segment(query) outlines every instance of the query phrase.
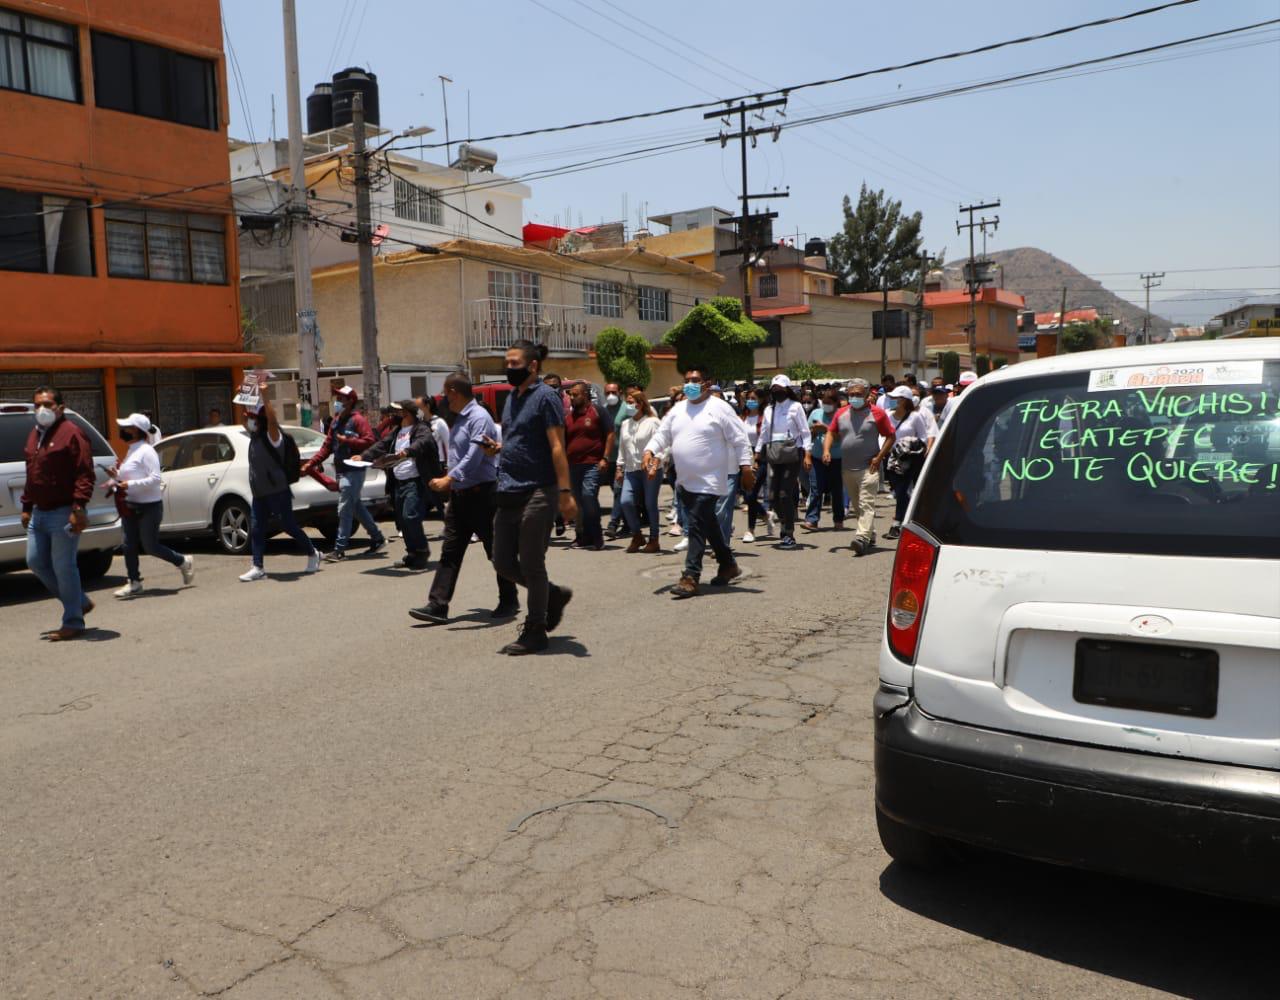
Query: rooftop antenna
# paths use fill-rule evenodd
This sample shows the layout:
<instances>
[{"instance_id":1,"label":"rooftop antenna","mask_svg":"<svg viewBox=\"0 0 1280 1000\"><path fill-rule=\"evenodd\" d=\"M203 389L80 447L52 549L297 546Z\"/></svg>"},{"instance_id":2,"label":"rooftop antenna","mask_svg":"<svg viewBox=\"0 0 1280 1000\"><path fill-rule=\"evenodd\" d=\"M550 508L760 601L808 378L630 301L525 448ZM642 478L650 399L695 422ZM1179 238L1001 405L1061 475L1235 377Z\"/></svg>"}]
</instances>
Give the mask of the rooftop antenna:
<instances>
[{"instance_id":1,"label":"rooftop antenna","mask_svg":"<svg viewBox=\"0 0 1280 1000\"><path fill-rule=\"evenodd\" d=\"M446 144L446 165L448 165L451 159L450 146L449 122L448 117L446 84L454 82L448 76L441 74L438 77L441 82L442 102L443 106Z\"/></svg>"}]
</instances>

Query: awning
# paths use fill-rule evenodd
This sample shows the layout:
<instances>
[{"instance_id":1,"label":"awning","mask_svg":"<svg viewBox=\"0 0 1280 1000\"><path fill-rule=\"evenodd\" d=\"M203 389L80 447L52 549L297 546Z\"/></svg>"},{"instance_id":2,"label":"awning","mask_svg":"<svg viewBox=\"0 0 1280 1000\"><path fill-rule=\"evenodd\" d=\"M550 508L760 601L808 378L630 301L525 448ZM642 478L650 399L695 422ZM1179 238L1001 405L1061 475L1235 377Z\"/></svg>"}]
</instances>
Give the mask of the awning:
<instances>
[{"instance_id":1,"label":"awning","mask_svg":"<svg viewBox=\"0 0 1280 1000\"><path fill-rule=\"evenodd\" d=\"M811 314L812 309L806 305L793 305L791 306L782 306L771 308L753 308L751 312L751 318L757 320L763 318L773 318L797 315Z\"/></svg>"},{"instance_id":2,"label":"awning","mask_svg":"<svg viewBox=\"0 0 1280 1000\"><path fill-rule=\"evenodd\" d=\"M261 355L235 352L0 352L0 369L57 370L94 368L198 368L215 367L244 368L261 366L264 360Z\"/></svg>"}]
</instances>

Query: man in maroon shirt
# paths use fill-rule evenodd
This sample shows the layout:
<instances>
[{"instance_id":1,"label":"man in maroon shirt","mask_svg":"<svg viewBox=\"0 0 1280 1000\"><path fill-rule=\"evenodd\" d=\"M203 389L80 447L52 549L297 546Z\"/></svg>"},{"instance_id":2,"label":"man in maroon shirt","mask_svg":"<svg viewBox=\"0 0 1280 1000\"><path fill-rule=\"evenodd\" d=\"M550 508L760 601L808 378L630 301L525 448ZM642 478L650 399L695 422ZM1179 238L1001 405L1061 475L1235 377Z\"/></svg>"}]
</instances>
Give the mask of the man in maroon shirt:
<instances>
[{"instance_id":1,"label":"man in maroon shirt","mask_svg":"<svg viewBox=\"0 0 1280 1000\"><path fill-rule=\"evenodd\" d=\"M346 466L346 460L365 451L375 443L375 435L367 419L357 408L358 399L355 388L344 386L335 391L332 407L334 416L324 442L319 451L302 468L302 474L310 474L332 453L339 487L338 531L333 550L324 557L328 563L343 560L353 530L353 520L358 518L372 540L367 554L375 554L385 546L387 540L363 502L361 496L367 468Z\"/></svg>"},{"instance_id":2,"label":"man in maroon shirt","mask_svg":"<svg viewBox=\"0 0 1280 1000\"><path fill-rule=\"evenodd\" d=\"M601 478L610 467L606 457L613 449L615 438L613 422L605 409L592 403L588 384L579 382L569 389L570 408L565 414L566 446L572 489L579 510L577 535L574 546L597 550L604 548L598 495Z\"/></svg>"},{"instance_id":3,"label":"man in maroon shirt","mask_svg":"<svg viewBox=\"0 0 1280 1000\"><path fill-rule=\"evenodd\" d=\"M94 606L83 594L77 559L80 534L88 525L86 507L92 497L95 481L92 448L87 436L67 418L59 391L43 386L34 393L36 424L25 443L26 481L21 499L23 527L28 531L26 564L63 606L62 627L44 634L51 642L79 638L84 632L84 617Z\"/></svg>"}]
</instances>

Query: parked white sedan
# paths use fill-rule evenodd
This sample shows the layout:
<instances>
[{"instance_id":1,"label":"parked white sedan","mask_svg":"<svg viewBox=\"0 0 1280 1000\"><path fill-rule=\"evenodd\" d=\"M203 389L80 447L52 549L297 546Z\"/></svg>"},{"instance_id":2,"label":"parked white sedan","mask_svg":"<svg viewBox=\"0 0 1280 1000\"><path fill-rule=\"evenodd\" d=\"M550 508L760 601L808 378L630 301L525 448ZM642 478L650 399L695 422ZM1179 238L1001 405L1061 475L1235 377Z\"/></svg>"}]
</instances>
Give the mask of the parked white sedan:
<instances>
[{"instance_id":1,"label":"parked white sedan","mask_svg":"<svg viewBox=\"0 0 1280 1000\"><path fill-rule=\"evenodd\" d=\"M160 532L170 537L212 533L224 551L234 554L245 554L250 546L249 434L238 424L186 432L166 437L157 446L164 483L164 513ZM314 526L330 540L337 535L337 493L325 489L320 483L305 474L292 486L294 514L302 526ZM366 504L376 513L386 507L384 472L369 469L362 495ZM319 450L324 436L311 429L286 425L281 428L295 440L304 463ZM335 479L332 456L324 464L324 473Z\"/></svg>"}]
</instances>

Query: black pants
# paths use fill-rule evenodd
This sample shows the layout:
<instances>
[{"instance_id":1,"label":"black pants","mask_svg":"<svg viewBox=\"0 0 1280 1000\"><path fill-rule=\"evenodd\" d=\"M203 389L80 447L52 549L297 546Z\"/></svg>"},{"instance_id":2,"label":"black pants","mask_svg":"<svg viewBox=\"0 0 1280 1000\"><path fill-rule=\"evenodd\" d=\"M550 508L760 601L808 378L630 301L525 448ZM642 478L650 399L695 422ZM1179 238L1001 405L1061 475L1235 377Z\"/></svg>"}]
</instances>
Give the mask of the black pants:
<instances>
[{"instance_id":1,"label":"black pants","mask_svg":"<svg viewBox=\"0 0 1280 1000\"><path fill-rule=\"evenodd\" d=\"M493 557L495 568L501 576L527 589L527 608L526 625L545 629L548 599L551 586L547 573L545 559L550 531L558 506L557 487L549 486L518 494L495 494Z\"/></svg>"},{"instance_id":2,"label":"black pants","mask_svg":"<svg viewBox=\"0 0 1280 1000\"><path fill-rule=\"evenodd\" d=\"M124 552L127 574L130 581L140 582L142 578L139 569L139 551L144 551L149 555L163 560L177 567L183 565L184 557L161 542L158 533L163 514L163 501L129 505L131 515L121 519L123 531Z\"/></svg>"},{"instance_id":3,"label":"black pants","mask_svg":"<svg viewBox=\"0 0 1280 1000\"><path fill-rule=\"evenodd\" d=\"M707 546L711 547L721 568L726 570L736 564L716 513L716 506L721 499L718 495L695 493L679 488L679 499L685 511L685 520L689 543L686 552L684 576L697 582L700 578L704 553Z\"/></svg>"},{"instance_id":4,"label":"black pants","mask_svg":"<svg viewBox=\"0 0 1280 1000\"><path fill-rule=\"evenodd\" d=\"M772 480L771 499L771 509L778 515L780 522L780 533L782 537L794 537L794 529L796 510L798 482L798 472L801 467L800 461L783 464L771 464L770 471Z\"/></svg>"},{"instance_id":5,"label":"black pants","mask_svg":"<svg viewBox=\"0 0 1280 1000\"><path fill-rule=\"evenodd\" d=\"M430 603L448 606L453 596L458 576L473 534L480 539L487 557L493 559L494 504L494 483L488 483L471 489L452 492L445 509L442 546L440 560L428 598ZM516 585L499 574L497 578L500 603L515 605L518 600Z\"/></svg>"}]
</instances>

